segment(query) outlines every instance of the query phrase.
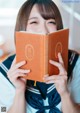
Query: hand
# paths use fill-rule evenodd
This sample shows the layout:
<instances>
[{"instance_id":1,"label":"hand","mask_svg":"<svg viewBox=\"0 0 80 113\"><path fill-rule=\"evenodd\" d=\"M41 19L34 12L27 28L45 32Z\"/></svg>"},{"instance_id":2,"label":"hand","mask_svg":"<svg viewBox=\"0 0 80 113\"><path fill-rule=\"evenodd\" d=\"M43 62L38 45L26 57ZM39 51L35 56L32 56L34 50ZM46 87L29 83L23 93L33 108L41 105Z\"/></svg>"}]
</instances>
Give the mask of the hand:
<instances>
[{"instance_id":1,"label":"hand","mask_svg":"<svg viewBox=\"0 0 80 113\"><path fill-rule=\"evenodd\" d=\"M22 61L18 63L16 63L16 56L12 63L11 67L7 73L7 75L10 80L16 88L18 90L24 90L25 92L26 84L26 79L22 78L22 76L27 76L27 73L31 72L29 71L31 70L18 69L25 64L26 64L26 61Z\"/></svg>"},{"instance_id":2,"label":"hand","mask_svg":"<svg viewBox=\"0 0 80 113\"><path fill-rule=\"evenodd\" d=\"M65 69L63 60L61 55L59 52L58 56L59 62L58 62L51 60L50 61L51 64L56 66L56 68L57 66L59 70L59 74L58 75L54 75L48 76L50 75L45 75L44 80L47 84L52 83L54 83L58 92L61 96L65 93L68 92L67 85L67 73Z\"/></svg>"}]
</instances>

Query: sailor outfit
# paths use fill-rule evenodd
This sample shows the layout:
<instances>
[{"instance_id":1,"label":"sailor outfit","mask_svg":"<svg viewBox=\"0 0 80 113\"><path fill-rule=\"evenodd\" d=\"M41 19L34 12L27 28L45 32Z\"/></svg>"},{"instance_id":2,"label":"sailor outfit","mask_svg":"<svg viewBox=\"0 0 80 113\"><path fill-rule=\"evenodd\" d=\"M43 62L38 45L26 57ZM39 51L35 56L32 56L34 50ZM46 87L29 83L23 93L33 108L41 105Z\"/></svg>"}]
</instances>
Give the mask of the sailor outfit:
<instances>
[{"instance_id":1,"label":"sailor outfit","mask_svg":"<svg viewBox=\"0 0 80 113\"><path fill-rule=\"evenodd\" d=\"M60 96L55 87L55 84L47 84L39 82L36 82L36 86L34 86L34 81L28 80L27 81L25 94L26 104L26 113L62 113L61 106L61 100ZM16 91L15 87L8 78L6 73L7 73L11 66L13 60L15 56L16 55L13 55L7 58L7 59L0 63L0 110L2 106L3 107L6 107L6 112L8 111L12 104L14 99L15 93L15 89ZM69 76L71 74L73 74L72 80L68 82L68 88L75 103L80 103L80 84L79 86L80 82L80 56L74 52L69 51L69 53L68 72Z\"/></svg>"}]
</instances>

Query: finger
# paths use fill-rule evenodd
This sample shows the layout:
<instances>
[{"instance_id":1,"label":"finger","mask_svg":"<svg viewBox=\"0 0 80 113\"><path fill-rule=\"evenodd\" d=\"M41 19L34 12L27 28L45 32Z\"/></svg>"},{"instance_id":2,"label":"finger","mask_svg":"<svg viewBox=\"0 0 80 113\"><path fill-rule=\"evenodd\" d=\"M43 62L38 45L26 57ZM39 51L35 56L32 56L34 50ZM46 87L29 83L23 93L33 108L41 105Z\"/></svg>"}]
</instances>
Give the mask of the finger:
<instances>
[{"instance_id":1,"label":"finger","mask_svg":"<svg viewBox=\"0 0 80 113\"><path fill-rule=\"evenodd\" d=\"M18 69L19 68L25 64L26 64L26 61L22 61L14 65L12 70Z\"/></svg>"},{"instance_id":2,"label":"finger","mask_svg":"<svg viewBox=\"0 0 80 113\"><path fill-rule=\"evenodd\" d=\"M44 80L45 81L53 80L60 79L60 75L51 75L53 76L45 77Z\"/></svg>"},{"instance_id":3,"label":"finger","mask_svg":"<svg viewBox=\"0 0 80 113\"><path fill-rule=\"evenodd\" d=\"M58 53L58 57L59 61L63 66L64 64L64 62L62 58L61 53Z\"/></svg>"},{"instance_id":4,"label":"finger","mask_svg":"<svg viewBox=\"0 0 80 113\"><path fill-rule=\"evenodd\" d=\"M62 64L52 60L48 61L53 65L55 65L59 70L59 75L64 75L65 68Z\"/></svg>"},{"instance_id":5,"label":"finger","mask_svg":"<svg viewBox=\"0 0 80 113\"><path fill-rule=\"evenodd\" d=\"M60 68L60 63L57 62L52 60L49 60L49 63L59 68Z\"/></svg>"},{"instance_id":6,"label":"finger","mask_svg":"<svg viewBox=\"0 0 80 113\"><path fill-rule=\"evenodd\" d=\"M25 74L30 72L30 70L18 69L17 68L17 72L20 73L24 73Z\"/></svg>"},{"instance_id":7,"label":"finger","mask_svg":"<svg viewBox=\"0 0 80 113\"><path fill-rule=\"evenodd\" d=\"M21 77L27 76L27 74L19 73L16 72L14 76L14 74L8 78L12 79L10 80L14 80L18 78L23 78Z\"/></svg>"},{"instance_id":8,"label":"finger","mask_svg":"<svg viewBox=\"0 0 80 113\"><path fill-rule=\"evenodd\" d=\"M26 74L19 73L21 74L19 74L15 73L15 76L13 73L12 76L8 76L9 80L12 82L13 82L19 78L23 78L23 77L28 75Z\"/></svg>"},{"instance_id":9,"label":"finger","mask_svg":"<svg viewBox=\"0 0 80 113\"><path fill-rule=\"evenodd\" d=\"M56 80L51 80L44 82L47 84L53 83L56 84L57 83Z\"/></svg>"},{"instance_id":10,"label":"finger","mask_svg":"<svg viewBox=\"0 0 80 113\"><path fill-rule=\"evenodd\" d=\"M26 82L26 79L24 78L19 78L23 81Z\"/></svg>"},{"instance_id":11,"label":"finger","mask_svg":"<svg viewBox=\"0 0 80 113\"><path fill-rule=\"evenodd\" d=\"M60 84L61 81L57 79L58 80L49 80L44 83L48 84L52 83L56 84Z\"/></svg>"},{"instance_id":12,"label":"finger","mask_svg":"<svg viewBox=\"0 0 80 113\"><path fill-rule=\"evenodd\" d=\"M51 81L44 82L47 84L49 84L54 83L52 79Z\"/></svg>"},{"instance_id":13,"label":"finger","mask_svg":"<svg viewBox=\"0 0 80 113\"><path fill-rule=\"evenodd\" d=\"M44 78L49 76L49 74L45 74L47 75L44 75Z\"/></svg>"},{"instance_id":14,"label":"finger","mask_svg":"<svg viewBox=\"0 0 80 113\"><path fill-rule=\"evenodd\" d=\"M31 71L30 70L26 70L18 69L16 71L12 72L10 71L8 74L9 77L15 76L17 74L18 75L22 73L23 74L27 74Z\"/></svg>"},{"instance_id":15,"label":"finger","mask_svg":"<svg viewBox=\"0 0 80 113\"><path fill-rule=\"evenodd\" d=\"M59 76L54 75L52 76L51 76L44 78L44 82L49 83L60 83L61 81L65 82L63 81L67 81L67 76L63 75L65 76L57 75Z\"/></svg>"},{"instance_id":16,"label":"finger","mask_svg":"<svg viewBox=\"0 0 80 113\"><path fill-rule=\"evenodd\" d=\"M51 60L49 60L49 63L56 66L57 68L59 63L55 61Z\"/></svg>"}]
</instances>

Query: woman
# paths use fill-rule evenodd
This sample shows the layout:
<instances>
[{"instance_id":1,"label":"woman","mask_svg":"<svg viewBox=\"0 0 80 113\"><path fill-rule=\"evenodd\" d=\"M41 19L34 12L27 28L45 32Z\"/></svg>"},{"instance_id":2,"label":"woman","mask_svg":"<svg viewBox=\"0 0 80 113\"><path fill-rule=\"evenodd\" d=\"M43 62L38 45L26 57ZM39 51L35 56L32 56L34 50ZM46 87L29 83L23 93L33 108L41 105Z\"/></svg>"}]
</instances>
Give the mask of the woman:
<instances>
[{"instance_id":1,"label":"woman","mask_svg":"<svg viewBox=\"0 0 80 113\"><path fill-rule=\"evenodd\" d=\"M8 106L6 103L2 105L7 105L8 107L8 113L53 113L62 113L60 112L67 113L80 113L80 95L79 97L80 87L79 83L80 81L80 64L79 66L80 61L80 57L77 56L74 64L75 64L72 75L72 79L71 79L71 75L65 70L64 62L60 53L58 55L59 62L58 62L51 60L48 62L56 66L59 68L59 75L56 76L56 75L49 76L48 74L43 78L45 82L46 83L41 83L37 82L35 87L34 85L34 81L26 80L20 77L25 75L30 72L30 70L26 70L20 69L21 66L27 63L24 61L17 63L16 62L16 56L14 56L14 55L5 60L2 64L4 65L8 64L7 68L7 76L11 83L9 87L10 87L9 91L6 92L9 92L13 96L9 98ZM63 26L61 16L59 11L57 7L52 0L29 0L25 2L21 8L18 15L16 24L15 31L22 31L31 32L36 33L34 32L46 34L54 32L58 30L63 29ZM67 81L68 79L68 83Z\"/></svg>"}]
</instances>

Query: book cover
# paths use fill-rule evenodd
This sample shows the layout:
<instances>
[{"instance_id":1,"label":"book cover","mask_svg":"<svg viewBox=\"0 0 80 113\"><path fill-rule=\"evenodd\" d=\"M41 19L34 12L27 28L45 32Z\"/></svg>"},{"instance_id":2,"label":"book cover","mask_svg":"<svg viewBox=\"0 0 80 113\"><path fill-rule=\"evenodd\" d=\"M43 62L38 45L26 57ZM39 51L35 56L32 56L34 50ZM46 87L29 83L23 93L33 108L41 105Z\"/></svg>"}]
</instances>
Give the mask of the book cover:
<instances>
[{"instance_id":1,"label":"book cover","mask_svg":"<svg viewBox=\"0 0 80 113\"><path fill-rule=\"evenodd\" d=\"M21 61L26 60L26 64L20 68L25 69L29 69L31 70L29 74L25 78L27 79L43 82L43 78L45 74L53 75L57 75L59 72L58 68L49 63L49 60L54 60L58 62L58 56L57 58L58 52L61 52L62 58L63 58L66 70L67 70L68 60L68 41L69 33L69 29L63 29L61 30L60 30L56 32L45 35L43 34L38 34L28 33L25 31L23 32L19 31L21 32L16 32L16 57L17 63Z\"/></svg>"}]
</instances>

